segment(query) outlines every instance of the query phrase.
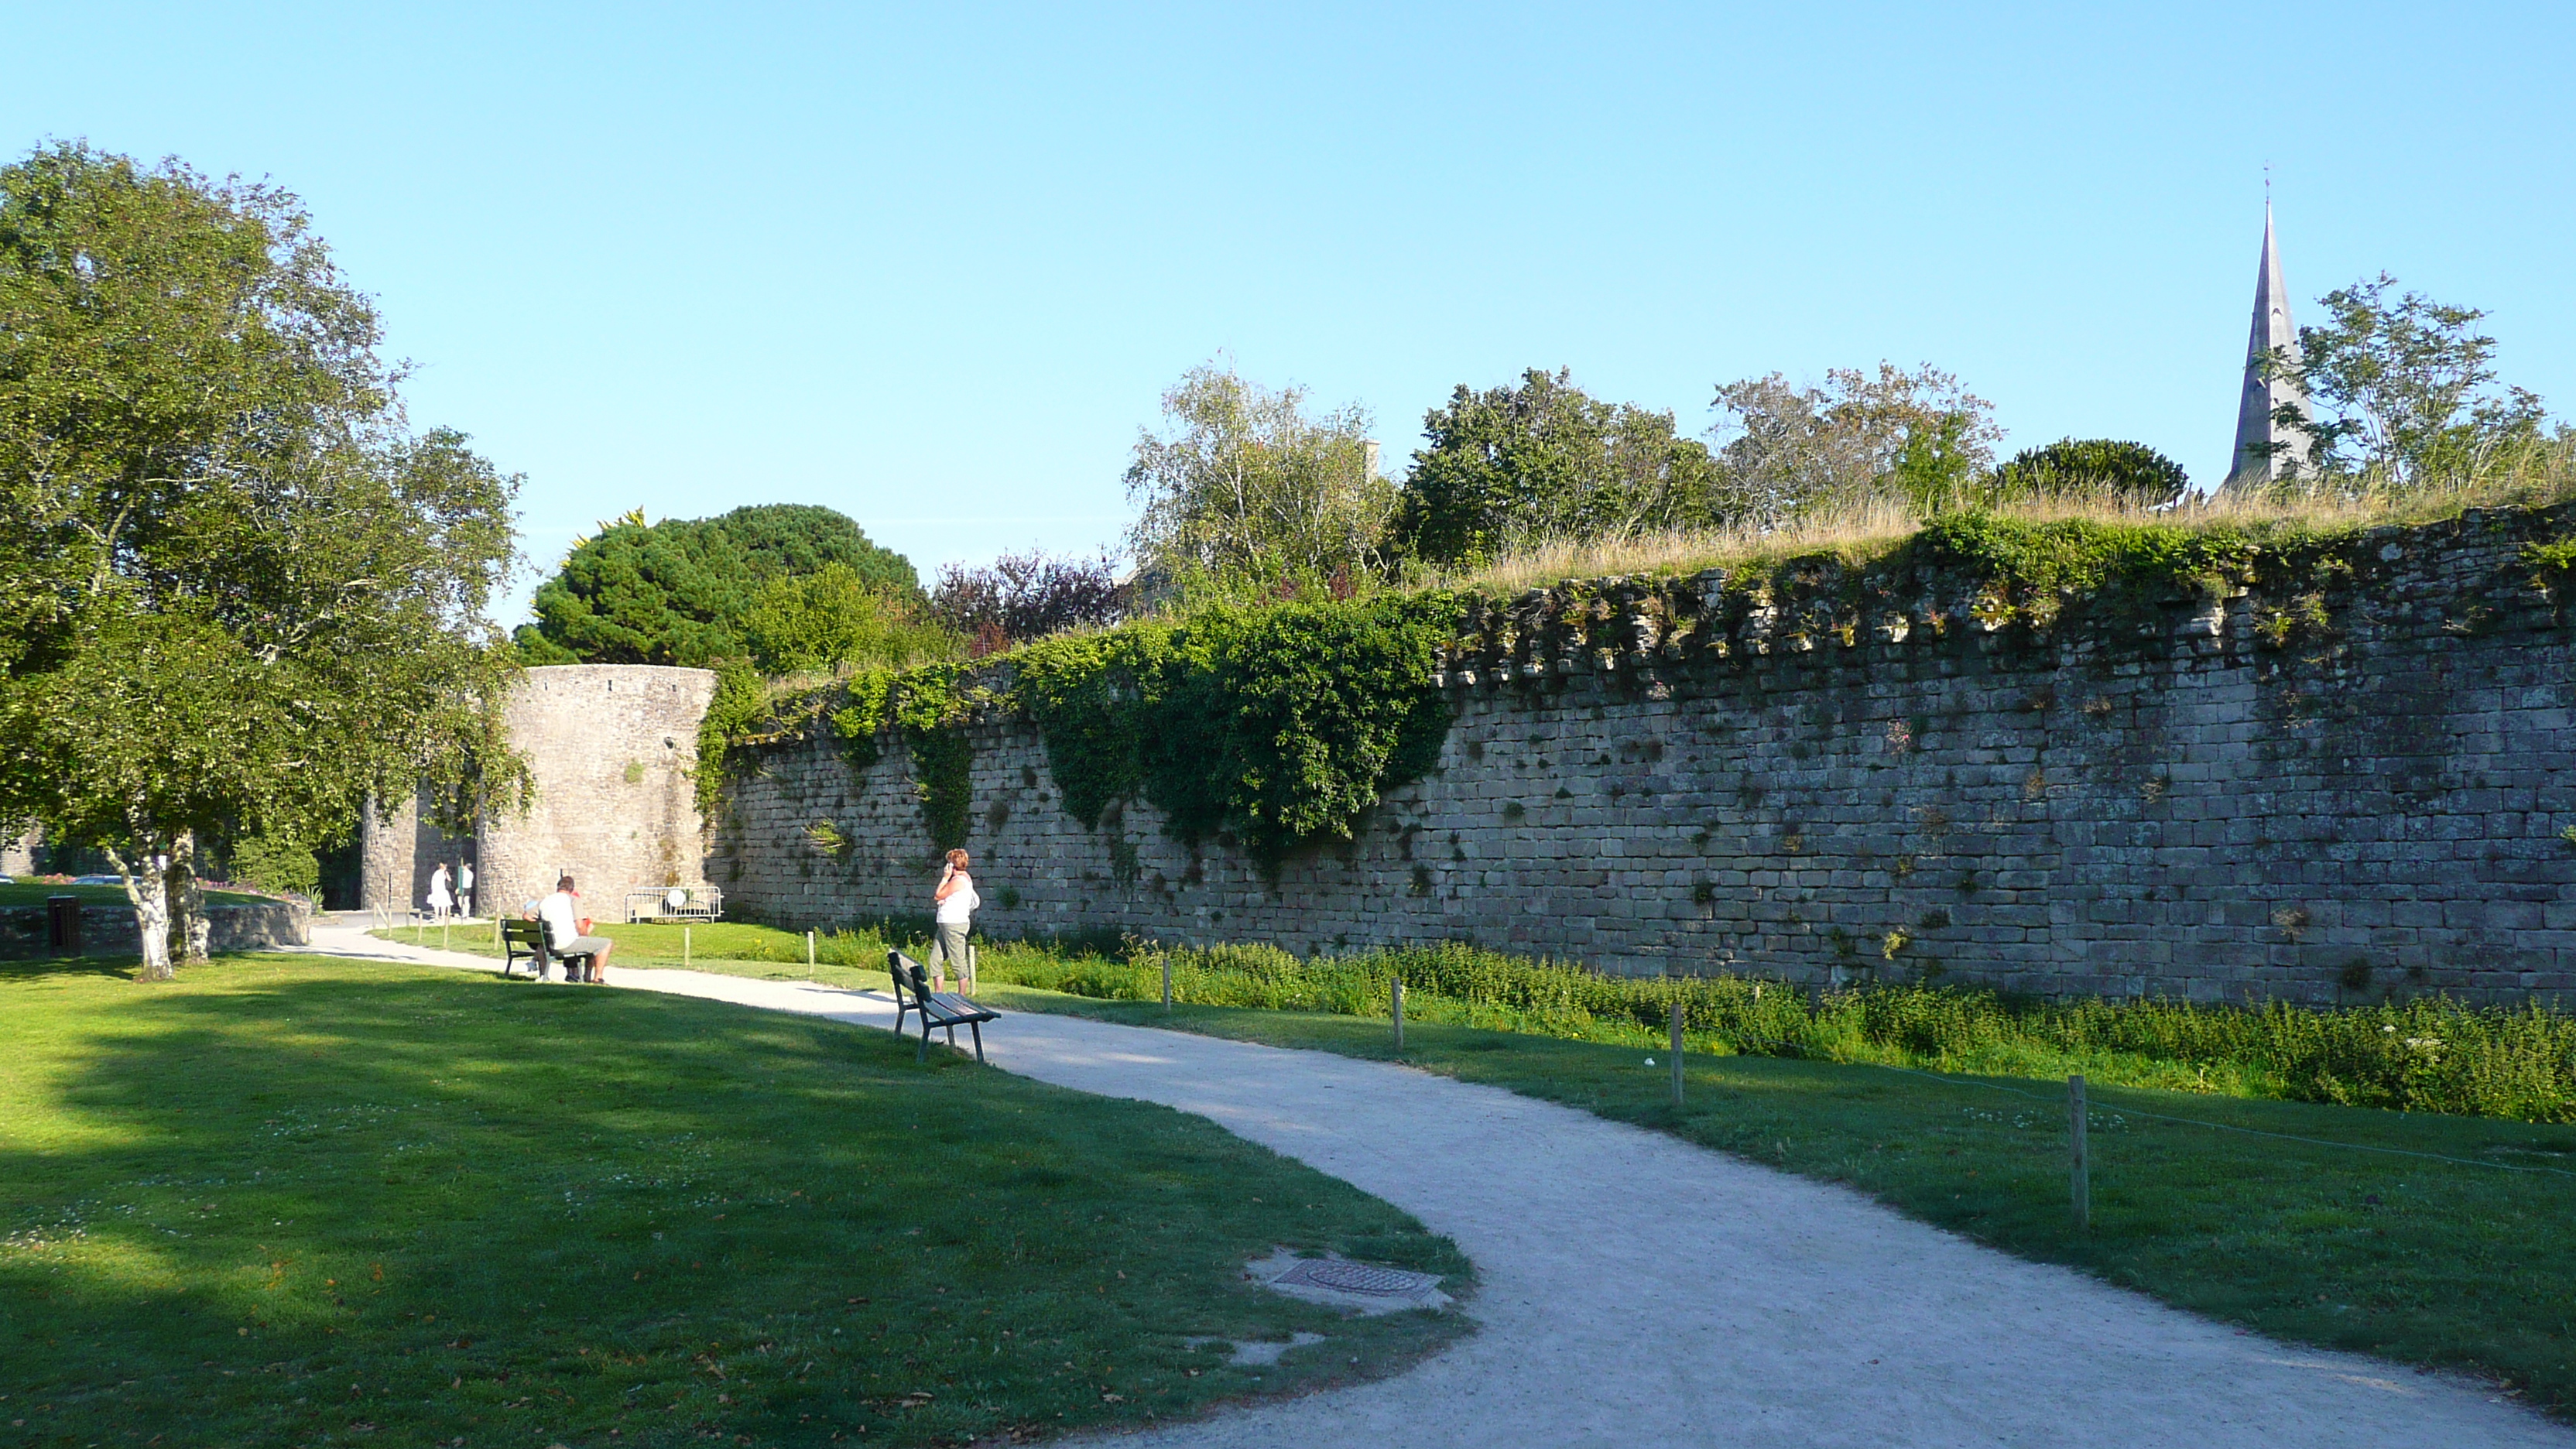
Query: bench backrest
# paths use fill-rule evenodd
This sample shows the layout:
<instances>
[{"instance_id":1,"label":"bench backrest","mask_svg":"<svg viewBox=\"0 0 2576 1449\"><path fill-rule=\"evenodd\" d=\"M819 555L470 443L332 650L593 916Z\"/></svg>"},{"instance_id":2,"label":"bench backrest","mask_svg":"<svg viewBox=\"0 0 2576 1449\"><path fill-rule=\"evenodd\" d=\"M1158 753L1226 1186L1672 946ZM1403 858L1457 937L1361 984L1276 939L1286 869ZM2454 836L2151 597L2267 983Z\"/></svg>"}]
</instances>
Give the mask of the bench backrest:
<instances>
[{"instance_id":1,"label":"bench backrest","mask_svg":"<svg viewBox=\"0 0 2576 1449\"><path fill-rule=\"evenodd\" d=\"M503 934L505 942L525 948L542 963L549 959L542 922L526 920L503 920Z\"/></svg>"},{"instance_id":2,"label":"bench backrest","mask_svg":"<svg viewBox=\"0 0 2576 1449\"><path fill-rule=\"evenodd\" d=\"M922 979L920 966L899 950L889 949L887 953L887 971L894 984L894 990L899 1008L905 1007L907 994L911 995L913 1004L918 1004L926 994L914 984Z\"/></svg>"}]
</instances>

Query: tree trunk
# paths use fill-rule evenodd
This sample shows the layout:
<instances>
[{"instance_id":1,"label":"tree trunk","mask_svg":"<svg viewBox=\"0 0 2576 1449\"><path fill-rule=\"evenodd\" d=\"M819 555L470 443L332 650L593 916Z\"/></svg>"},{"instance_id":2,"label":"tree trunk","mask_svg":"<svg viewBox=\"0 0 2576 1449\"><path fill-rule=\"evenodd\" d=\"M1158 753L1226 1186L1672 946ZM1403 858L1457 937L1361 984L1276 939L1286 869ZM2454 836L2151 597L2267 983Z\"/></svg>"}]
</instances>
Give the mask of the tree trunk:
<instances>
[{"instance_id":1,"label":"tree trunk","mask_svg":"<svg viewBox=\"0 0 2576 1449\"><path fill-rule=\"evenodd\" d=\"M178 958L181 965L207 962L210 955L210 920L206 912L204 892L197 870L196 838L193 830L183 830L174 838L168 884L173 897L172 904L180 929Z\"/></svg>"},{"instance_id":2,"label":"tree trunk","mask_svg":"<svg viewBox=\"0 0 2576 1449\"><path fill-rule=\"evenodd\" d=\"M143 961L136 978L142 981L168 981L175 976L170 950L170 915L166 876L167 858L162 849L164 840L147 834L138 840L140 859L131 867L113 848L105 851L110 862L117 868L135 913Z\"/></svg>"}]
</instances>

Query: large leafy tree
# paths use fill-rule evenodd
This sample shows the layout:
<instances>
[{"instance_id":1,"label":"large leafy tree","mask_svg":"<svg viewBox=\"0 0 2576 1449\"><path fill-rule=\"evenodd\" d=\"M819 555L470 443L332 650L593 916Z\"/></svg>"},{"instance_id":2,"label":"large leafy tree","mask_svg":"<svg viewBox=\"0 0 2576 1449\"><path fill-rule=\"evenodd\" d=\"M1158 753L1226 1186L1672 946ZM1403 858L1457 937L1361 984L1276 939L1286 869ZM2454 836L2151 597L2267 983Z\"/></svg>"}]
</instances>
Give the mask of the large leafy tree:
<instances>
[{"instance_id":1,"label":"large leafy tree","mask_svg":"<svg viewBox=\"0 0 2576 1449\"><path fill-rule=\"evenodd\" d=\"M1926 365L1909 372L1882 361L1874 374L1857 369L1830 369L1822 386L1798 388L1776 373L1720 386L1712 406L1721 418L1712 431L1722 472L1721 508L1734 521L1758 527L1774 526L1804 512L1880 498L1896 499L1928 512L1963 499L1993 463L1992 448L2002 435L1991 419L1992 404L1968 392L1955 376Z\"/></svg>"},{"instance_id":2,"label":"large leafy tree","mask_svg":"<svg viewBox=\"0 0 2576 1449\"><path fill-rule=\"evenodd\" d=\"M857 523L835 510L815 505L750 505L714 518L646 523L639 512L604 525L598 534L580 541L533 600L538 622L517 631L521 654L533 663L584 662L706 666L749 655L743 620L763 587L775 578L813 575L837 564L865 585L918 597L919 577L905 558L872 542Z\"/></svg>"},{"instance_id":3,"label":"large leafy tree","mask_svg":"<svg viewBox=\"0 0 2576 1449\"><path fill-rule=\"evenodd\" d=\"M1196 576L1260 581L1327 580L1375 567L1393 490L1372 470L1368 413L1359 407L1313 412L1302 388L1271 389L1213 362L1192 369L1162 397L1163 433L1141 430L1124 478L1141 511L1130 539L1144 569L1176 580Z\"/></svg>"},{"instance_id":4,"label":"large leafy tree","mask_svg":"<svg viewBox=\"0 0 2576 1449\"><path fill-rule=\"evenodd\" d=\"M2316 410L2313 418L2284 407L2279 421L2310 433L2313 465L2327 480L2370 478L2402 490L2435 481L2472 482L2508 451L2538 440L2546 419L2542 399L2522 387L2495 388L2495 339L2476 330L2486 313L2406 291L2391 299L2397 280L2385 274L2330 293L2320 300L2327 320L2301 329L2298 358L2275 354L2270 366L2301 381Z\"/></svg>"},{"instance_id":5,"label":"large leafy tree","mask_svg":"<svg viewBox=\"0 0 2576 1449\"><path fill-rule=\"evenodd\" d=\"M1705 445L1676 436L1673 414L1595 399L1571 382L1570 373L1528 369L1517 384L1476 392L1460 384L1448 405L1425 415L1426 448L1417 452L1402 488L1394 532L1403 551L1434 564L1475 563L1539 541L1588 542L1705 525L1719 521L1718 472Z\"/></svg>"},{"instance_id":6,"label":"large leafy tree","mask_svg":"<svg viewBox=\"0 0 2576 1449\"><path fill-rule=\"evenodd\" d=\"M425 778L473 788L443 795L470 810L477 790L506 790L521 777L497 735L493 708L515 667L484 612L513 552L507 516L514 488L451 432L409 433L369 301L343 283L293 197L272 187L212 181L173 161L155 168L65 143L0 169L0 500L11 523L0 557L0 823L40 821L53 841L99 846L117 862L141 928L147 975L167 975L172 869L189 912L192 840L219 827L276 838L326 841L347 828L369 796L409 795Z\"/></svg>"}]
</instances>

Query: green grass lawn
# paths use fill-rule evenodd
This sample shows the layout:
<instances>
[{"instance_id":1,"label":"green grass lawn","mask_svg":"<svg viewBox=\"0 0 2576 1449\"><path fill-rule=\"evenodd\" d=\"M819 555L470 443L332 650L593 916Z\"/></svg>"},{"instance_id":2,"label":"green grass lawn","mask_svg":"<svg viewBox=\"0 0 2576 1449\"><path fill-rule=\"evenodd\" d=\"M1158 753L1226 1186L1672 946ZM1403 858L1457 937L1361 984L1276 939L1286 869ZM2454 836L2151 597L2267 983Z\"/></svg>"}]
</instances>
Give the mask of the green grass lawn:
<instances>
[{"instance_id":1,"label":"green grass lawn","mask_svg":"<svg viewBox=\"0 0 2576 1449\"><path fill-rule=\"evenodd\" d=\"M1526 1013L1418 995L1408 1000L1408 1064L1595 1111L1809 1176L1847 1183L1905 1212L2026 1257L2069 1264L2188 1309L2292 1339L2491 1375L2563 1414L2576 1404L2576 1127L2265 1100L2203 1091L2092 1084L2093 1229L2079 1236L2069 1216L2064 1084L2025 1076L1943 1077L1866 1065L1752 1056L1691 1055L1687 1109L1670 1108L1668 1062L1628 1024L1530 1018ZM1008 984L1013 970L1051 965L1041 948L1004 943L988 948L983 998L1004 1009L1055 1011L1383 1059L1393 1056L1386 1019L1237 1008L1110 1001ZM692 931L693 966L718 973L803 979L803 936L756 925ZM880 959L883 943L864 933L823 940L815 977L840 986L883 987L884 974L853 963ZM678 927L610 926L629 965L677 964ZM2469 1165L2311 1145L2155 1120L2146 1113L2462 1159ZM2087 1064L2159 1081L2170 1066L2106 1060Z\"/></svg>"},{"instance_id":2,"label":"green grass lawn","mask_svg":"<svg viewBox=\"0 0 2576 1449\"><path fill-rule=\"evenodd\" d=\"M92 961L0 967L0 1444L418 1445L951 1443L1187 1415L1216 1402L1393 1370L1463 1328L1456 1314L1357 1321L1247 1288L1238 1266L1282 1244L1466 1274L1455 1249L1385 1203L1174 1110L1053 1089L939 1053L927 1067L885 1032L649 993L551 990L466 974L307 957L230 957L151 987ZM1230 1367L1212 1339L1278 1339L1303 1328L1330 1338L1267 1369Z\"/></svg>"},{"instance_id":3,"label":"green grass lawn","mask_svg":"<svg viewBox=\"0 0 2576 1449\"><path fill-rule=\"evenodd\" d=\"M1437 999L1408 1001L1407 1064L1592 1111L1805 1175L1848 1184L1914 1216L2026 1257L2068 1264L2197 1312L2295 1340L2491 1375L2564 1414L2576 1398L2576 1176L2500 1170L2491 1164L2576 1170L2576 1128L2122 1088L2091 1089L2092 1231L2080 1235L2071 1224L2064 1086L2009 1078L1938 1078L1880 1067L1741 1056L1690 1056L1685 1109L1670 1106L1669 1062L1654 1048L1505 1032L1464 1024L1470 1009ZM1102 1000L990 983L981 994L1001 1009L1053 1011L1378 1059L1394 1058L1386 1019ZM2152 1120L2150 1112L2247 1128L2463 1158L2469 1165L2332 1148Z\"/></svg>"}]
</instances>

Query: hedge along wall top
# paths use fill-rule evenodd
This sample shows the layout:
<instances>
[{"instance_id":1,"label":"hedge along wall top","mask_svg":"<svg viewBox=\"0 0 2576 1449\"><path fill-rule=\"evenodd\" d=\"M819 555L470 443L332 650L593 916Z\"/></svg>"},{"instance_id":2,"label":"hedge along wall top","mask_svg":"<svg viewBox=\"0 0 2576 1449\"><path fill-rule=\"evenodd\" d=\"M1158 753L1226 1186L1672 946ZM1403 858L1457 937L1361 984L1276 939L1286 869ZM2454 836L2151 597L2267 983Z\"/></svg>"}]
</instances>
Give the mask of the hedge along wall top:
<instances>
[{"instance_id":1,"label":"hedge along wall top","mask_svg":"<svg viewBox=\"0 0 2576 1449\"><path fill-rule=\"evenodd\" d=\"M1505 598L1426 595L1229 612L1049 641L971 670L859 682L767 703L741 743L719 874L749 908L822 919L917 906L930 836L921 809L947 772L983 882L993 931L1128 930L1175 940L1275 939L1303 949L1452 938L1632 970L1751 970L1803 980L1954 974L2053 993L2267 995L2326 1000L2437 988L2498 997L2567 989L2576 925L2565 733L2576 726L2556 598L2566 511L2492 510L2433 525L2303 535L1953 517L1874 557L1809 557L1681 575L1575 582ZM819 820L862 842L836 859L800 843ZM944 730L972 743L942 764L914 745Z\"/></svg>"}]
</instances>

